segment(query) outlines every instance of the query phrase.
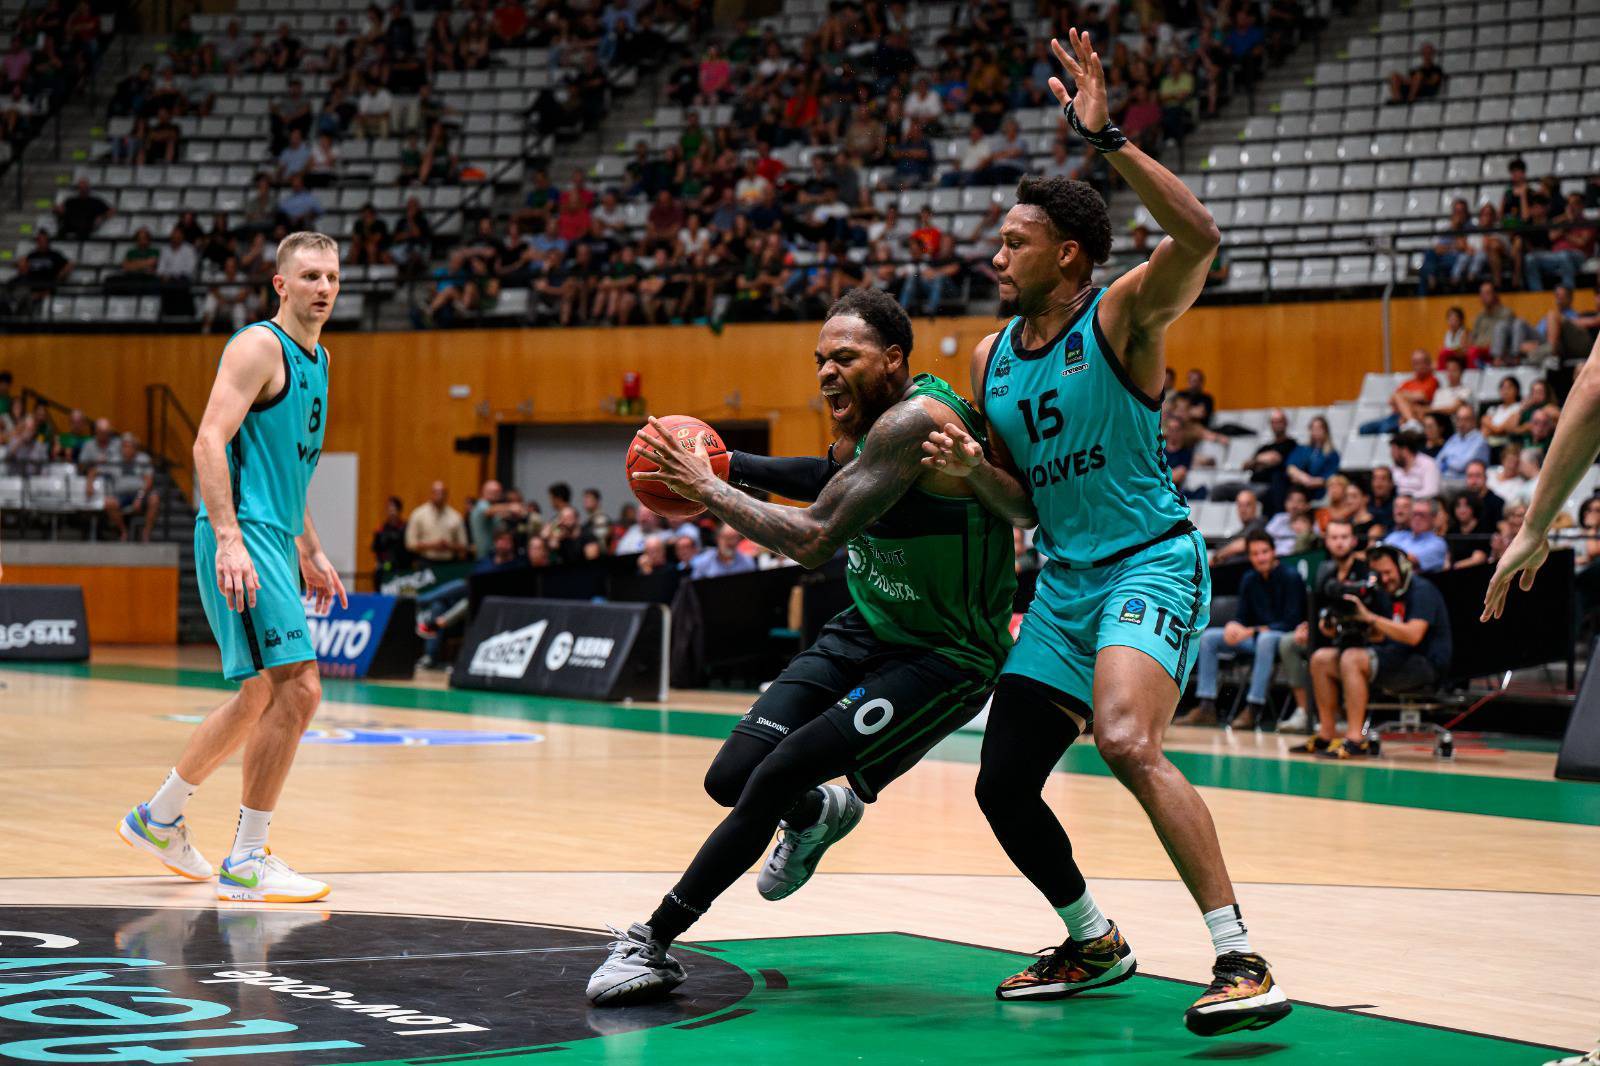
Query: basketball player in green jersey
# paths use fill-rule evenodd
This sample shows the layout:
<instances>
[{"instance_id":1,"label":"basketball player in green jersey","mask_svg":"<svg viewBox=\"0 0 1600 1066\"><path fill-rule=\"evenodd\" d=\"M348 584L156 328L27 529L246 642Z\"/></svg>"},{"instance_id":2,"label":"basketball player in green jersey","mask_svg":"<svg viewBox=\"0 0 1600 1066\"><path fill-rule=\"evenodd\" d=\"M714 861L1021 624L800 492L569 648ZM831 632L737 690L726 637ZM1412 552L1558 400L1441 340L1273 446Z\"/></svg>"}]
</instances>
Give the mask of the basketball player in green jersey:
<instances>
[{"instance_id":1,"label":"basketball player in green jersey","mask_svg":"<svg viewBox=\"0 0 1600 1066\"><path fill-rule=\"evenodd\" d=\"M1071 53L1054 40L1051 47L1076 84L1074 98L1057 78L1049 82L1075 130L1107 158L1167 235L1148 259L1103 289L1091 284L1092 271L1110 252L1110 220L1105 204L1090 186L1064 179L1024 179L1000 232L1001 246L994 259L1003 304L1017 317L973 352L972 383L991 430L1015 464L995 463L957 426L930 437L931 465L964 474L981 499L1002 510L1029 499L1040 515L1036 546L1047 561L1031 605L999 681L987 726L977 791L980 804L1009 857L1057 909L1069 936L1054 953L999 984L1000 999L1056 999L1127 979L1135 968L1133 952L1096 905L1072 856L1068 838L1040 794L1049 772L1092 717L1095 743L1115 775L1140 801L1211 930L1216 956L1210 987L1185 1015L1187 1028L1201 1036L1265 1027L1292 1009L1263 959L1251 947L1210 815L1200 796L1162 752L1161 742L1193 664L1192 641L1207 614L1211 586L1204 547L1165 465L1160 420L1167 329L1198 297L1221 237L1211 215L1183 183L1109 124L1103 70L1087 34L1070 32Z\"/></svg>"},{"instance_id":2,"label":"basketball player in green jersey","mask_svg":"<svg viewBox=\"0 0 1600 1066\"><path fill-rule=\"evenodd\" d=\"M773 459L734 453L729 480L815 503L804 509L760 502L714 475L706 456L657 431L645 453L661 466L659 474L635 476L663 482L755 541L813 568L845 548L851 606L826 624L813 645L796 657L740 721L707 772L706 790L729 811L649 920L623 933L588 984L588 996L596 1004L623 1004L665 994L685 977L667 950L760 855L776 824L785 830L757 880L764 898L781 899L803 886L826 849L855 827L867 802L980 709L1011 642L1008 627L1015 584L1011 519L1030 526L1035 518L1025 498L1003 517L983 507L965 480L920 466L926 436L939 426L958 422L982 440L981 420L945 381L908 369L913 337L909 318L892 297L879 290L856 288L835 302L820 333L815 356L819 383L842 441L855 441L853 457L840 468L829 459ZM844 775L852 787L824 783Z\"/></svg>"},{"instance_id":3,"label":"basketball player in green jersey","mask_svg":"<svg viewBox=\"0 0 1600 1066\"><path fill-rule=\"evenodd\" d=\"M273 283L282 305L276 316L235 333L225 348L193 450L202 508L195 524L195 559L205 613L221 649L224 676L241 688L198 726L173 770L151 799L133 809L117 827L130 846L147 851L180 876L207 881L214 871L191 841L182 810L196 789L231 754L243 746L243 795L235 841L217 876L219 899L276 902L310 902L328 895L329 886L295 872L266 847L269 822L303 734L317 710L322 690L301 596L301 580L322 611L335 599L347 603L342 582L319 543L306 502L308 486L321 453L328 413L328 353L318 342L339 290L338 246L326 235L297 231L279 244Z\"/></svg>"}]
</instances>

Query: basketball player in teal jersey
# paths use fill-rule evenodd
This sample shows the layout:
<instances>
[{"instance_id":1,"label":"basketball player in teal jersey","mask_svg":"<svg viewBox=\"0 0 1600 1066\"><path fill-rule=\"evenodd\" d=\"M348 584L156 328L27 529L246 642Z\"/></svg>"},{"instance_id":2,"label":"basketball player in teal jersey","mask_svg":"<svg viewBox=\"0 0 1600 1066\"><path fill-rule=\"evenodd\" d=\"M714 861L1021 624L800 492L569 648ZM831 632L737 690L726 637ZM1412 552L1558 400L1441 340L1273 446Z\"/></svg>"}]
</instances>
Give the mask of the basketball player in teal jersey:
<instances>
[{"instance_id":1,"label":"basketball player in teal jersey","mask_svg":"<svg viewBox=\"0 0 1600 1066\"><path fill-rule=\"evenodd\" d=\"M1201 1036L1265 1027L1291 1009L1262 957L1252 952L1209 812L1198 794L1163 753L1160 744L1194 660L1193 639L1207 617L1210 585L1204 546L1164 463L1160 419L1165 331L1199 295L1221 238L1210 214L1183 183L1109 125L1104 74L1087 34L1070 33L1071 54L1057 41L1051 45L1077 86L1074 98L1057 78L1049 83L1078 133L1107 157L1167 235L1148 260L1103 289L1091 285L1093 267L1108 257L1111 235L1107 206L1090 186L1064 179L1024 179L1000 232L1001 247L994 259L1002 302L1016 317L974 351L971 381L997 444L991 458L958 426L930 436L927 462L938 469L965 471L980 499L1003 513L1029 497L1040 519L1035 544L1048 563L998 684L986 730L977 790L980 804L1008 855L1058 910L1070 934L1058 950L999 985L1000 999L1059 998L1126 980L1136 968L1132 950L1096 906L1071 855L1068 837L1040 795L1046 778L1092 717L1096 744L1116 776L1139 800L1211 929L1217 956L1211 986L1186 1014L1186 1025Z\"/></svg>"},{"instance_id":2,"label":"basketball player in teal jersey","mask_svg":"<svg viewBox=\"0 0 1600 1066\"><path fill-rule=\"evenodd\" d=\"M137 805L117 827L124 841L153 855L175 873L192 880L209 880L214 870L194 845L181 812L194 791L229 755L243 746L243 796L234 844L217 875L219 899L292 903L319 900L330 886L297 873L266 847L268 826L300 741L320 702L320 681L301 596L301 580L322 611L336 598L346 605L343 583L319 543L306 502L308 486L321 453L328 411L328 353L318 342L340 288L337 246L327 235L298 231L280 242L273 283L282 305L274 319L253 324L235 334L226 345L193 450L202 505L195 527L195 560L205 612L221 650L224 675L241 688L198 726L171 773L148 803Z\"/></svg>"}]
</instances>

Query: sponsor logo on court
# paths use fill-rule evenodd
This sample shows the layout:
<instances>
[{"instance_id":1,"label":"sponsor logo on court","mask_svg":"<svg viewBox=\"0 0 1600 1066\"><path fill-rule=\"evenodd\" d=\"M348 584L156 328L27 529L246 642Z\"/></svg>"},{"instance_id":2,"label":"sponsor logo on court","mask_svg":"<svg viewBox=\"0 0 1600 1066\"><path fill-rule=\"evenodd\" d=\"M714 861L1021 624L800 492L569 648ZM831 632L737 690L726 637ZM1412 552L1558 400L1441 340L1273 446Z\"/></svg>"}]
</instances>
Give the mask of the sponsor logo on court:
<instances>
[{"instance_id":1,"label":"sponsor logo on court","mask_svg":"<svg viewBox=\"0 0 1600 1066\"><path fill-rule=\"evenodd\" d=\"M507 632L495 635L481 643L475 651L469 666L469 673L482 676L518 679L525 675L548 623L542 621Z\"/></svg>"},{"instance_id":2,"label":"sponsor logo on court","mask_svg":"<svg viewBox=\"0 0 1600 1066\"><path fill-rule=\"evenodd\" d=\"M545 738L541 734L445 729L364 728L343 728L331 727L309 729L302 737L302 744L353 746L388 746L429 747L520 744L542 742Z\"/></svg>"},{"instance_id":3,"label":"sponsor logo on court","mask_svg":"<svg viewBox=\"0 0 1600 1066\"><path fill-rule=\"evenodd\" d=\"M72 619L37 619L27 622L14 623L0 627L0 650L12 650L44 645L72 645L76 643L76 631L77 621Z\"/></svg>"},{"instance_id":4,"label":"sponsor logo on court","mask_svg":"<svg viewBox=\"0 0 1600 1066\"><path fill-rule=\"evenodd\" d=\"M1132 624L1142 624L1147 609L1145 601L1139 598L1130 598L1124 604L1120 612L1119 621Z\"/></svg>"},{"instance_id":5,"label":"sponsor logo on court","mask_svg":"<svg viewBox=\"0 0 1600 1066\"><path fill-rule=\"evenodd\" d=\"M292 977L278 976L269 971L216 971L211 978L198 981L201 985L242 984L263 988L295 999L327 1002L332 1008L385 1021L396 1026L417 1026L421 1028L405 1029L401 1035L420 1036L489 1031L489 1027L457 1021L445 1016L430 1014L392 1004L362 1003L352 993L309 982L300 976Z\"/></svg>"}]
</instances>

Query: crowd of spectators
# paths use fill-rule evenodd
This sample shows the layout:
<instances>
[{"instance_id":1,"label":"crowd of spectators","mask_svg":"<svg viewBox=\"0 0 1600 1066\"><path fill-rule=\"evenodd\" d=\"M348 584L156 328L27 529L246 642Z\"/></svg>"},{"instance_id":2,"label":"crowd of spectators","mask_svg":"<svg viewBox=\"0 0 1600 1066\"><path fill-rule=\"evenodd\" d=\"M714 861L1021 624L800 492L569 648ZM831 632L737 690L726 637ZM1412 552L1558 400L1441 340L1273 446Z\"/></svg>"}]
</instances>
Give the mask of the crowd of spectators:
<instances>
[{"instance_id":1,"label":"crowd of spectators","mask_svg":"<svg viewBox=\"0 0 1600 1066\"><path fill-rule=\"evenodd\" d=\"M638 574L674 573L695 581L791 564L707 516L675 524L630 501L612 515L604 508L600 490L586 487L575 504L571 487L561 481L546 488L546 506L495 480L487 480L462 511L451 505L446 483L434 482L428 498L407 513L400 498L392 498L370 544L381 578L428 564L469 563L471 575L582 564L609 556L632 557ZM444 638L465 618L468 586L464 578L433 585L418 598L419 631L426 640L425 666L438 663Z\"/></svg>"},{"instance_id":2,"label":"crowd of spectators","mask_svg":"<svg viewBox=\"0 0 1600 1066\"><path fill-rule=\"evenodd\" d=\"M0 139L10 144L14 153L32 139L78 85L95 74L111 36L105 20L122 15L126 6L113 0L47 0L42 4L25 6L17 15L14 22L0 31L8 43L0 56Z\"/></svg>"},{"instance_id":3,"label":"crowd of spectators","mask_svg":"<svg viewBox=\"0 0 1600 1066\"><path fill-rule=\"evenodd\" d=\"M1418 294L1464 290L1491 283L1497 290L1512 289L1544 290L1554 284L1570 291L1577 288L1580 273L1600 248L1600 174L1589 176L1581 190L1562 191L1561 180L1546 174L1536 183L1529 180L1526 162L1518 156L1508 163L1508 183L1498 203L1487 201L1479 205L1475 215L1466 199L1454 199L1446 225L1423 255L1417 276Z\"/></svg>"},{"instance_id":4,"label":"crowd of spectators","mask_svg":"<svg viewBox=\"0 0 1600 1066\"><path fill-rule=\"evenodd\" d=\"M870 284L892 292L910 309L930 314L953 310L971 285L987 288L999 208L958 232L949 232L929 209L910 219L873 201L876 190L1008 185L1027 172L1079 177L1108 194L1115 176L1098 154L1068 137L1064 120L1030 140L1015 118L1019 109L1055 106L1046 81L1058 71L1044 40L1002 0L959 6L930 53L914 51L907 3L834 4L814 33L797 43L740 22L729 42L684 55L668 75L667 97L686 111L677 141L655 150L639 141L621 182L596 190L580 171L559 189L547 174L536 172L516 213L484 222L435 271L433 292L414 316L416 325L447 324L495 312L506 288L527 286L534 322L615 324L815 317L845 288ZM1086 26L1105 49L1110 108L1127 135L1155 154L1254 82L1314 24L1298 3L1224 2L1212 13L1162 11L1157 5L1044 4L1055 33ZM628 202L649 203L642 236L629 222ZM794 167L777 154L798 145L809 161ZM702 117L723 108L730 120L710 125Z\"/></svg>"},{"instance_id":5,"label":"crowd of spectators","mask_svg":"<svg viewBox=\"0 0 1600 1066\"><path fill-rule=\"evenodd\" d=\"M72 410L60 428L47 403L39 398L25 404L21 394L15 394L11 372L0 370L0 474L22 478L45 477L58 478L72 474L80 479L81 499L69 500L78 512L103 514L112 535L122 540L130 539L136 519L140 523L139 540L149 543L162 505L156 465L132 432L118 432L108 418L90 419L82 410Z\"/></svg>"}]
</instances>

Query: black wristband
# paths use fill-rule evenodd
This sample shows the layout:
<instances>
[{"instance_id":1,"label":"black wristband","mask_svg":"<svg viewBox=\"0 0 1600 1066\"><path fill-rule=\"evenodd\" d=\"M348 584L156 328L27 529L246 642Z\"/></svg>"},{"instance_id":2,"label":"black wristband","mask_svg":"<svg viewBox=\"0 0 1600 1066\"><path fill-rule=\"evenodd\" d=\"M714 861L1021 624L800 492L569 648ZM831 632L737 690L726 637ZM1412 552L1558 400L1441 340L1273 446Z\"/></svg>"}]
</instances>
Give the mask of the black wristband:
<instances>
[{"instance_id":1,"label":"black wristband","mask_svg":"<svg viewBox=\"0 0 1600 1066\"><path fill-rule=\"evenodd\" d=\"M1074 132L1092 147L1103 153L1115 152L1127 143L1127 139L1123 132L1108 119L1106 124L1100 131L1090 131L1076 113L1070 101L1062 110Z\"/></svg>"}]
</instances>

